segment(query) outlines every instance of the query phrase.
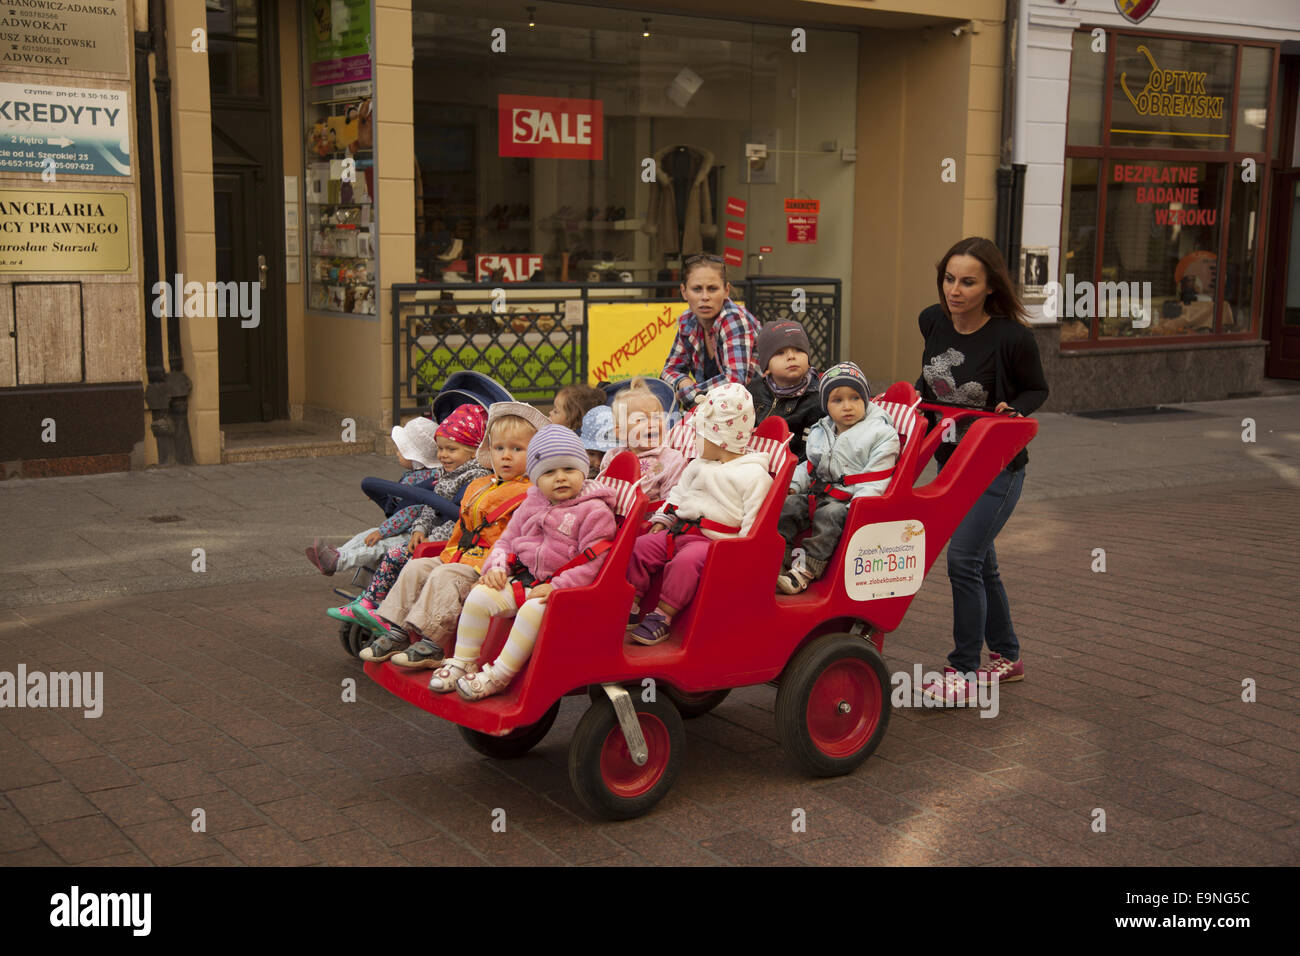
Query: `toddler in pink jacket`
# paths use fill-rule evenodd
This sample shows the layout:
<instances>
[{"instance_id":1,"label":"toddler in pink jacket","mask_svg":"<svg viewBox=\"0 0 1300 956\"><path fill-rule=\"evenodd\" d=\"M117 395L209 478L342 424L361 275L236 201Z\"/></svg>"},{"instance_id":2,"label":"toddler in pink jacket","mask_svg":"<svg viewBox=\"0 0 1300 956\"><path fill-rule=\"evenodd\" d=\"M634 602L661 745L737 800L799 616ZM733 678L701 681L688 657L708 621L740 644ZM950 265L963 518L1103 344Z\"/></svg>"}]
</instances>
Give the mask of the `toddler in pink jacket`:
<instances>
[{"instance_id":1,"label":"toddler in pink jacket","mask_svg":"<svg viewBox=\"0 0 1300 956\"><path fill-rule=\"evenodd\" d=\"M555 589L586 586L593 582L616 532L612 489L585 481L590 461L580 438L567 427L552 424L540 429L527 446L527 469L532 485L484 562L480 582L469 592L460 615L455 652L431 677L429 688L438 694L455 690L467 700L474 701L503 691L527 661L533 649L549 594ZM476 671L476 663L492 617L505 615L516 619L497 660Z\"/></svg>"}]
</instances>

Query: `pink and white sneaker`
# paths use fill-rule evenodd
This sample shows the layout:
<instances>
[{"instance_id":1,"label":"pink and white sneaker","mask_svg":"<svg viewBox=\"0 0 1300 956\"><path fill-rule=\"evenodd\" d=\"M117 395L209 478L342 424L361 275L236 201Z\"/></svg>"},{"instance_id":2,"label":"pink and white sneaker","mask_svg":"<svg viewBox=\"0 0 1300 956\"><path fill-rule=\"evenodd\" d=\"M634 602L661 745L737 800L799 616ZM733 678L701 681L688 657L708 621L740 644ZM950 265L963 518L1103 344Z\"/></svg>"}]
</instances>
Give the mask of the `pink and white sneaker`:
<instances>
[{"instance_id":1,"label":"pink and white sneaker","mask_svg":"<svg viewBox=\"0 0 1300 956\"><path fill-rule=\"evenodd\" d=\"M924 686L922 696L943 706L961 706L978 703L977 686L976 682L959 673L952 666L945 666L942 681L932 681Z\"/></svg>"},{"instance_id":2,"label":"pink and white sneaker","mask_svg":"<svg viewBox=\"0 0 1300 956\"><path fill-rule=\"evenodd\" d=\"M994 652L990 652L990 659L988 664L979 668L977 672L977 680L979 684L1004 683L1019 681L1024 679L1024 670L1022 658L1013 662Z\"/></svg>"}]
</instances>

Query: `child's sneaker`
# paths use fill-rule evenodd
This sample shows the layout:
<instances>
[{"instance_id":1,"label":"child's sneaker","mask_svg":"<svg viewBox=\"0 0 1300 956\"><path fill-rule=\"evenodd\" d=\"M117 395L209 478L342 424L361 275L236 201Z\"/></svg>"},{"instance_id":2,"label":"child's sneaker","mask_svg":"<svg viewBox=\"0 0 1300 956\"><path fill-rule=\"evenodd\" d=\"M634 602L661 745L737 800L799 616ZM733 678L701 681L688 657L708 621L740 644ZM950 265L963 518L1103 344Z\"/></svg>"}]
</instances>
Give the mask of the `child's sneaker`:
<instances>
[{"instance_id":1,"label":"child's sneaker","mask_svg":"<svg viewBox=\"0 0 1300 956\"><path fill-rule=\"evenodd\" d=\"M389 659L407 648L410 643L410 637L402 631L394 629L390 633L379 636L360 652L359 658L364 661L382 662Z\"/></svg>"},{"instance_id":2,"label":"child's sneaker","mask_svg":"<svg viewBox=\"0 0 1300 956\"><path fill-rule=\"evenodd\" d=\"M380 635L392 633L394 629L392 625L377 614L377 606L366 607L367 603L358 603L353 606L352 612L357 622L363 627L375 634Z\"/></svg>"},{"instance_id":3,"label":"child's sneaker","mask_svg":"<svg viewBox=\"0 0 1300 956\"><path fill-rule=\"evenodd\" d=\"M317 547L316 548L317 565L323 574L331 576L336 572L339 559L339 550L331 546Z\"/></svg>"},{"instance_id":4,"label":"child's sneaker","mask_svg":"<svg viewBox=\"0 0 1300 956\"><path fill-rule=\"evenodd\" d=\"M358 598L350 603L337 608L327 609L327 616L346 623L355 623L360 625L362 623L353 611L360 606L373 611L378 606L364 598Z\"/></svg>"},{"instance_id":5,"label":"child's sneaker","mask_svg":"<svg viewBox=\"0 0 1300 956\"><path fill-rule=\"evenodd\" d=\"M649 612L645 617L630 633L631 639L642 645L654 646L668 639L671 633L670 628L670 620L661 612L656 609Z\"/></svg>"},{"instance_id":6,"label":"child's sneaker","mask_svg":"<svg viewBox=\"0 0 1300 956\"><path fill-rule=\"evenodd\" d=\"M805 591L815 578L810 575L806 570L799 568L793 568L779 575L776 582L778 590L785 594L791 595Z\"/></svg>"},{"instance_id":7,"label":"child's sneaker","mask_svg":"<svg viewBox=\"0 0 1300 956\"><path fill-rule=\"evenodd\" d=\"M425 638L415 642L408 648L392 657L389 662L395 666L407 669L424 669L438 667L445 657L445 653L439 645Z\"/></svg>"},{"instance_id":8,"label":"child's sneaker","mask_svg":"<svg viewBox=\"0 0 1300 956\"><path fill-rule=\"evenodd\" d=\"M980 685L987 685L993 683L1007 683L1023 680L1024 676L1023 660L1019 659L1013 662L995 652L990 652L990 662L977 670L977 680Z\"/></svg>"},{"instance_id":9,"label":"child's sneaker","mask_svg":"<svg viewBox=\"0 0 1300 956\"><path fill-rule=\"evenodd\" d=\"M777 588L785 594L795 594L803 591L826 570L826 562L809 557L802 548L797 548L792 551L792 558L789 570L778 576Z\"/></svg>"},{"instance_id":10,"label":"child's sneaker","mask_svg":"<svg viewBox=\"0 0 1300 956\"><path fill-rule=\"evenodd\" d=\"M923 697L944 706L955 706L977 702L977 685L950 666L945 666L942 681L932 681L923 688Z\"/></svg>"}]
</instances>

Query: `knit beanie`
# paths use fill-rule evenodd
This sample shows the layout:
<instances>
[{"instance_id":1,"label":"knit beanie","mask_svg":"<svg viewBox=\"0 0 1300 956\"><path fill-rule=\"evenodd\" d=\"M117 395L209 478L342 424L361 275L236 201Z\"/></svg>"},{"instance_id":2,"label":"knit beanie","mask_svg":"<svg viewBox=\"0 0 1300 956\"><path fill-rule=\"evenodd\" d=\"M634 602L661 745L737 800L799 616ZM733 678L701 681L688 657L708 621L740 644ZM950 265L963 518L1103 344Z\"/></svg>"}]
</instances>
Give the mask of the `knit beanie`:
<instances>
[{"instance_id":1,"label":"knit beanie","mask_svg":"<svg viewBox=\"0 0 1300 956\"><path fill-rule=\"evenodd\" d=\"M421 416L413 419L405 425L392 427L391 437L399 453L416 467L421 468L432 467L437 461L437 448L435 439L438 426L429 418Z\"/></svg>"},{"instance_id":2,"label":"knit beanie","mask_svg":"<svg viewBox=\"0 0 1300 956\"><path fill-rule=\"evenodd\" d=\"M856 390L862 397L864 402L870 401L871 396L868 381L858 366L851 362L844 362L827 369L822 375L819 388L820 401L823 412L827 411L828 397L835 388L848 386Z\"/></svg>"},{"instance_id":3,"label":"knit beanie","mask_svg":"<svg viewBox=\"0 0 1300 956\"><path fill-rule=\"evenodd\" d=\"M613 412L610 406L602 405L591 409L584 415L581 432L581 440L585 450L604 452L617 448L620 444L615 434Z\"/></svg>"},{"instance_id":4,"label":"knit beanie","mask_svg":"<svg viewBox=\"0 0 1300 956\"><path fill-rule=\"evenodd\" d=\"M756 348L760 376L768 373L768 364L773 356L784 348L793 347L801 350L811 357L811 345L805 330L798 321L778 321L764 324L756 337Z\"/></svg>"},{"instance_id":5,"label":"knit beanie","mask_svg":"<svg viewBox=\"0 0 1300 956\"><path fill-rule=\"evenodd\" d=\"M487 416L486 410L482 406L475 404L463 404L458 407L437 426L436 436L476 449L483 440Z\"/></svg>"},{"instance_id":6,"label":"knit beanie","mask_svg":"<svg viewBox=\"0 0 1300 956\"><path fill-rule=\"evenodd\" d=\"M727 382L710 389L701 404L697 405L693 421L698 439L706 439L732 453L743 453L748 445L755 424L752 397L745 387L737 383Z\"/></svg>"},{"instance_id":7,"label":"knit beanie","mask_svg":"<svg viewBox=\"0 0 1300 956\"><path fill-rule=\"evenodd\" d=\"M526 462L529 479L535 484L540 476L548 471L561 468L572 468L581 472L585 478L591 465L582 441L577 434L565 426L556 424L549 424L537 432L528 444Z\"/></svg>"}]
</instances>

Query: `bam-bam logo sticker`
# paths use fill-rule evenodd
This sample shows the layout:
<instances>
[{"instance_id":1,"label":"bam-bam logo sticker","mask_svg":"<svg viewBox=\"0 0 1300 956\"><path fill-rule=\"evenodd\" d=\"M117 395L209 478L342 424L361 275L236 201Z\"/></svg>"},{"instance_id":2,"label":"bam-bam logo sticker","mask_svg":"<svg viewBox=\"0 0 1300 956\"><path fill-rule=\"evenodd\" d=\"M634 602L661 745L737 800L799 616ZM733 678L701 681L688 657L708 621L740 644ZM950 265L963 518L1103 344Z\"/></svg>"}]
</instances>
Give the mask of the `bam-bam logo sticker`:
<instances>
[{"instance_id":1,"label":"bam-bam logo sticker","mask_svg":"<svg viewBox=\"0 0 1300 956\"><path fill-rule=\"evenodd\" d=\"M919 520L908 520L873 524L859 528L851 538L845 553L845 588L850 599L866 601L914 594L920 589L925 570L925 528Z\"/></svg>"}]
</instances>

